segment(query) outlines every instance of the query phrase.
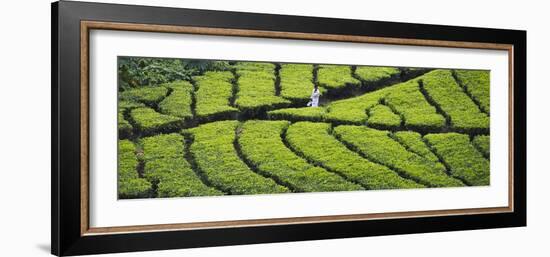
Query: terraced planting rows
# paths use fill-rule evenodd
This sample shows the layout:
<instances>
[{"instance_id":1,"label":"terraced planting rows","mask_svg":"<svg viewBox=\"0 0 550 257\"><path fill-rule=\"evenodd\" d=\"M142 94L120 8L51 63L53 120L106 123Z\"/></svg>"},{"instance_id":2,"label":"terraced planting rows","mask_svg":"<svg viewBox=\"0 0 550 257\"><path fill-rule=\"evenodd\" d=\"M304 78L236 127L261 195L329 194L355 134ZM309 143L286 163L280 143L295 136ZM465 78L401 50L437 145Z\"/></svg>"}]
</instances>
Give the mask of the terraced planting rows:
<instances>
[{"instance_id":1,"label":"terraced planting rows","mask_svg":"<svg viewBox=\"0 0 550 257\"><path fill-rule=\"evenodd\" d=\"M419 131L423 133L441 131L455 131L465 133L488 133L489 127L489 116L468 94L468 89L464 86L460 86L449 70L434 70L416 78L371 92L366 93L360 96L332 102L324 107L320 107L315 110L308 108L288 108L269 111L268 115L274 119L321 121L342 124L368 125L371 114L373 126L382 127L394 130L403 129ZM476 76L480 71L455 71L459 74L475 73L470 76ZM401 117L398 123L396 116ZM481 87L489 88L485 84Z\"/></svg>"},{"instance_id":2,"label":"terraced planting rows","mask_svg":"<svg viewBox=\"0 0 550 257\"><path fill-rule=\"evenodd\" d=\"M490 156L489 115L489 73L484 71L434 70L363 66L230 62L228 69L206 71L185 80L124 90L119 93L118 123L119 139L119 198L184 197L319 192L446 187L485 186L490 184L489 160ZM314 85L320 86L322 96L321 107L303 107L308 100Z\"/></svg>"}]
</instances>

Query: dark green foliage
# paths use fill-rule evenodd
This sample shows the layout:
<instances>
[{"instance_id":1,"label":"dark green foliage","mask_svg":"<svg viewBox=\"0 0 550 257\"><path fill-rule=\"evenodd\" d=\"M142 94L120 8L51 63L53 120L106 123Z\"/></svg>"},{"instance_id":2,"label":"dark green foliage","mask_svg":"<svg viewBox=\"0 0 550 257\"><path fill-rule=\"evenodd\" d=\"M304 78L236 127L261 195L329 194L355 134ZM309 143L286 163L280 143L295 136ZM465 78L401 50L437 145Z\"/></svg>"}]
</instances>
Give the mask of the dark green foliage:
<instances>
[{"instance_id":1,"label":"dark green foliage","mask_svg":"<svg viewBox=\"0 0 550 257\"><path fill-rule=\"evenodd\" d=\"M355 71L355 74L362 80L367 83L374 83L382 81L386 81L393 77L399 75L400 71L398 68L390 67L383 67L363 66L358 66Z\"/></svg>"},{"instance_id":2,"label":"dark green foliage","mask_svg":"<svg viewBox=\"0 0 550 257\"><path fill-rule=\"evenodd\" d=\"M183 60L185 67L186 70L191 70L196 71L192 74L195 75L198 73L202 73L210 71L226 71L231 69L229 62L225 61L215 61L205 60L195 59L192 59L188 60Z\"/></svg>"},{"instance_id":3,"label":"dark green foliage","mask_svg":"<svg viewBox=\"0 0 550 257\"><path fill-rule=\"evenodd\" d=\"M450 70L437 70L426 74L422 78L423 86L427 93L433 100L450 119L451 126L467 132L473 130L481 130L489 128L489 118L486 114L481 112L475 104L463 91L453 78Z\"/></svg>"},{"instance_id":4,"label":"dark green foliage","mask_svg":"<svg viewBox=\"0 0 550 257\"><path fill-rule=\"evenodd\" d=\"M480 136L475 136L473 140L472 141L473 145L486 157L489 158L490 156L490 136L486 135L478 135Z\"/></svg>"},{"instance_id":5,"label":"dark green foliage","mask_svg":"<svg viewBox=\"0 0 550 257\"><path fill-rule=\"evenodd\" d=\"M236 72L238 76L237 84L239 89L235 103L240 110L248 112L257 112L258 109L270 109L279 108L287 106L290 102L283 98L275 95L275 65L271 63L240 62L235 65Z\"/></svg>"},{"instance_id":6,"label":"dark green foliage","mask_svg":"<svg viewBox=\"0 0 550 257\"><path fill-rule=\"evenodd\" d=\"M159 108L162 113L186 119L189 119L193 116L191 108L193 87L189 82L185 81L180 81L162 85L164 86L173 89L170 95L166 97L163 101L159 103Z\"/></svg>"},{"instance_id":7,"label":"dark green foliage","mask_svg":"<svg viewBox=\"0 0 550 257\"><path fill-rule=\"evenodd\" d=\"M119 140L118 145L118 185L118 197L122 199L135 198L142 198L149 197L151 194L152 187L151 183L144 179L139 177L137 170L138 161L135 155L135 146L130 140Z\"/></svg>"},{"instance_id":8,"label":"dark green foliage","mask_svg":"<svg viewBox=\"0 0 550 257\"><path fill-rule=\"evenodd\" d=\"M152 183L157 184L157 197L178 197L197 196L222 195L223 193L204 184L193 170L190 164L184 158L183 151L184 147L183 138L180 134L173 133L144 138L140 142L143 148L143 154L142 158L145 162L144 173L144 177Z\"/></svg>"},{"instance_id":9,"label":"dark green foliage","mask_svg":"<svg viewBox=\"0 0 550 257\"><path fill-rule=\"evenodd\" d=\"M403 117L405 126L410 129L427 130L431 130L441 128L445 125L445 118L437 113L436 108L428 103L421 91L417 79L399 84L388 89L390 92L385 99L386 104L389 106Z\"/></svg>"},{"instance_id":10,"label":"dark green foliage","mask_svg":"<svg viewBox=\"0 0 550 257\"><path fill-rule=\"evenodd\" d=\"M401 119L399 115L397 115L387 106L379 104L369 109L368 114L369 117L367 123L368 126L377 127L399 127L401 123Z\"/></svg>"},{"instance_id":11,"label":"dark green foliage","mask_svg":"<svg viewBox=\"0 0 550 257\"><path fill-rule=\"evenodd\" d=\"M291 147L311 161L330 170L340 174L349 180L359 184L369 189L415 188L424 187L412 181L401 177L396 173L384 166L366 160L356 153L349 150L335 138L329 134L330 125L323 123L299 122L290 126L287 132L287 139Z\"/></svg>"},{"instance_id":12,"label":"dark green foliage","mask_svg":"<svg viewBox=\"0 0 550 257\"><path fill-rule=\"evenodd\" d=\"M260 194L289 192L288 189L275 183L272 179L265 178L253 172L239 157L234 147L235 133L238 123L237 121L222 121L205 124L187 131L192 134L194 141L190 148L190 150L198 166L212 185L232 194Z\"/></svg>"},{"instance_id":13,"label":"dark green foliage","mask_svg":"<svg viewBox=\"0 0 550 257\"><path fill-rule=\"evenodd\" d=\"M371 129L363 126L339 126L334 129L334 133L342 140L356 149L368 158L380 163L400 172L406 177L411 178L425 185L432 187L454 187L465 186L460 181L447 175L443 166L437 163L424 158L414 153L410 152L400 144L392 139L387 131Z\"/></svg>"},{"instance_id":14,"label":"dark green foliage","mask_svg":"<svg viewBox=\"0 0 550 257\"><path fill-rule=\"evenodd\" d=\"M433 162L439 162L438 158L430 149L423 140L421 134L411 131L400 131L393 134L393 138L404 146L408 150L421 156Z\"/></svg>"},{"instance_id":15,"label":"dark green foliage","mask_svg":"<svg viewBox=\"0 0 550 257\"><path fill-rule=\"evenodd\" d=\"M445 133L441 134L429 134L424 137L434 150L437 155L441 157L444 163L450 167L450 171L453 176L463 179L467 183L471 185L478 186L489 185L490 179L489 169L490 169L489 163L474 147L470 142L468 134L466 135L455 133Z\"/></svg>"},{"instance_id":16,"label":"dark green foliage","mask_svg":"<svg viewBox=\"0 0 550 257\"><path fill-rule=\"evenodd\" d=\"M155 132L171 130L179 128L182 126L182 119L177 117L161 114L150 108L146 107L142 107L131 110L131 116L135 123L137 127L142 133L147 134L155 133Z\"/></svg>"},{"instance_id":17,"label":"dark green foliage","mask_svg":"<svg viewBox=\"0 0 550 257\"><path fill-rule=\"evenodd\" d=\"M457 80L459 81L461 85L465 87L466 90L479 105L481 109L485 112L489 114L490 112L490 71L462 70L456 70L455 72Z\"/></svg>"},{"instance_id":18,"label":"dark green foliage","mask_svg":"<svg viewBox=\"0 0 550 257\"><path fill-rule=\"evenodd\" d=\"M209 71L225 70L229 69L229 64L225 61L215 61L203 60L164 58L130 57L119 57L118 62L118 68L119 88L123 90L148 85L155 85L180 80L189 80L192 76Z\"/></svg>"},{"instance_id":19,"label":"dark green foliage","mask_svg":"<svg viewBox=\"0 0 550 257\"><path fill-rule=\"evenodd\" d=\"M274 110L268 112L268 117L271 119L285 120L296 121L321 121L325 113L325 108L319 107L308 107L304 108L289 108Z\"/></svg>"},{"instance_id":20,"label":"dark green foliage","mask_svg":"<svg viewBox=\"0 0 550 257\"><path fill-rule=\"evenodd\" d=\"M203 119L211 120L212 118L229 116L239 111L235 108L230 106L230 99L232 96L232 88L233 86L231 82L234 78L233 74L228 71L219 71L217 72L206 72L203 76L199 76L192 78L196 81L197 90L195 94L196 102L196 114L198 118Z\"/></svg>"},{"instance_id":21,"label":"dark green foliage","mask_svg":"<svg viewBox=\"0 0 550 257\"><path fill-rule=\"evenodd\" d=\"M298 192L348 191L349 190L360 190L364 188L349 182L337 175L329 172L319 167L313 166L297 156L285 146L280 136L289 124L287 121L248 121L243 126L238 141L243 154L248 161L258 169L261 173L274 178Z\"/></svg>"},{"instance_id":22,"label":"dark green foliage","mask_svg":"<svg viewBox=\"0 0 550 257\"><path fill-rule=\"evenodd\" d=\"M141 57L118 57L118 76L119 88L124 89L134 88L146 85L154 85L179 80L184 80L189 79L192 74L196 71L185 68L185 64L183 60L179 59L147 58Z\"/></svg>"},{"instance_id":23,"label":"dark green foliage","mask_svg":"<svg viewBox=\"0 0 550 257\"><path fill-rule=\"evenodd\" d=\"M280 95L283 97L294 101L299 100L305 100L309 99L311 94L314 87L313 80L313 65L307 64L282 64L279 73L281 90Z\"/></svg>"},{"instance_id":24,"label":"dark green foliage","mask_svg":"<svg viewBox=\"0 0 550 257\"><path fill-rule=\"evenodd\" d=\"M139 102L144 103L148 105L153 105L163 100L168 92L167 88L159 86L148 86L146 87L142 87L134 89L130 89L120 93L120 97L118 98L125 100L133 102Z\"/></svg>"},{"instance_id":25,"label":"dark green foliage","mask_svg":"<svg viewBox=\"0 0 550 257\"><path fill-rule=\"evenodd\" d=\"M343 88L349 85L354 86L360 86L360 81L352 77L352 71L350 66L342 65L319 65L317 76L317 80L320 86L324 87L328 89L338 89Z\"/></svg>"}]
</instances>

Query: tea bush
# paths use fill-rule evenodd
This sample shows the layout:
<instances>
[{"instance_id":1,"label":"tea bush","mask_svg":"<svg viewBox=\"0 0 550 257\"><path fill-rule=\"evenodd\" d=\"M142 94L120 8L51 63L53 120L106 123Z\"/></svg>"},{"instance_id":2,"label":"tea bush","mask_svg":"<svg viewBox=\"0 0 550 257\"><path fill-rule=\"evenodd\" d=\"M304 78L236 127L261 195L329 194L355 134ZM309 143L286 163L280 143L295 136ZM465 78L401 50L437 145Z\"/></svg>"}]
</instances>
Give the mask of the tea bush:
<instances>
[{"instance_id":1,"label":"tea bush","mask_svg":"<svg viewBox=\"0 0 550 257\"><path fill-rule=\"evenodd\" d=\"M281 96L292 101L306 101L310 98L312 91L314 87L313 80L313 65L307 64L282 64L279 72L281 92L280 93Z\"/></svg>"},{"instance_id":2,"label":"tea bush","mask_svg":"<svg viewBox=\"0 0 550 257\"><path fill-rule=\"evenodd\" d=\"M325 123L297 122L289 127L287 133L286 138L290 146L306 158L316 164L338 173L347 179L363 186L368 189L416 188L424 187L423 186L411 180L401 177L396 173L384 166L366 160L356 153L351 151L329 134L330 125Z\"/></svg>"},{"instance_id":3,"label":"tea bush","mask_svg":"<svg viewBox=\"0 0 550 257\"><path fill-rule=\"evenodd\" d=\"M361 126L339 126L334 129L335 135L343 141L359 151L366 157L400 172L405 176L430 187L454 187L465 186L460 181L447 175L444 168L436 163L426 159L409 151L400 144L392 139L387 131L376 130Z\"/></svg>"},{"instance_id":4,"label":"tea bush","mask_svg":"<svg viewBox=\"0 0 550 257\"><path fill-rule=\"evenodd\" d=\"M187 130L187 132L192 134L194 140L190 147L190 151L194 158L199 169L203 172L210 183L216 187L231 194L261 194L290 192L287 188L279 185L269 178L263 177L253 172L239 157L234 147L235 133L238 123L237 121L220 121L202 125L198 127Z\"/></svg>"},{"instance_id":5,"label":"tea bush","mask_svg":"<svg viewBox=\"0 0 550 257\"><path fill-rule=\"evenodd\" d=\"M317 80L320 86L324 87L328 89L339 89L343 88L347 86L352 86L357 87L361 85L360 81L352 77L352 71L350 66L342 65L320 65L317 74Z\"/></svg>"},{"instance_id":6,"label":"tea bush","mask_svg":"<svg viewBox=\"0 0 550 257\"><path fill-rule=\"evenodd\" d=\"M452 175L462 179L470 185L478 186L489 185L490 179L489 168L489 163L474 147L470 142L468 135L453 133L443 133L441 134L429 134L424 137L434 150L437 155L441 157L444 162L450 167L450 171Z\"/></svg>"},{"instance_id":7,"label":"tea bush","mask_svg":"<svg viewBox=\"0 0 550 257\"><path fill-rule=\"evenodd\" d=\"M162 100L159 104L159 108L162 113L178 117L185 119L189 119L193 116L191 108L192 100L193 86L189 82L183 81L180 81L162 85L172 90L171 94Z\"/></svg>"},{"instance_id":8,"label":"tea bush","mask_svg":"<svg viewBox=\"0 0 550 257\"><path fill-rule=\"evenodd\" d=\"M256 113L262 110L266 110L288 106L291 102L276 95L275 86L275 65L270 63L240 62L235 65L236 73L238 77L237 83L239 88L235 102L236 106L242 111L250 113Z\"/></svg>"},{"instance_id":9,"label":"tea bush","mask_svg":"<svg viewBox=\"0 0 550 257\"><path fill-rule=\"evenodd\" d=\"M171 130L179 128L182 126L182 119L177 117L161 114L150 108L146 107L142 107L134 109L130 112L132 118L135 122L137 127L143 134L147 135L163 131Z\"/></svg>"},{"instance_id":10,"label":"tea bush","mask_svg":"<svg viewBox=\"0 0 550 257\"><path fill-rule=\"evenodd\" d=\"M120 93L120 99L129 101L138 102L144 103L148 105L152 105L156 104L166 97L167 92L168 94L168 89L164 87L160 86L148 86L132 89L127 90Z\"/></svg>"},{"instance_id":11,"label":"tea bush","mask_svg":"<svg viewBox=\"0 0 550 257\"><path fill-rule=\"evenodd\" d=\"M325 116L325 120L331 122L339 124L349 124L364 125L367 120L367 110L373 107L378 104L385 97L386 91L383 89L372 93L368 93L358 97L337 101L331 103L327 108L327 113Z\"/></svg>"},{"instance_id":12,"label":"tea bush","mask_svg":"<svg viewBox=\"0 0 550 257\"><path fill-rule=\"evenodd\" d=\"M137 102L130 100L119 99L118 104L118 106L119 110L132 109L139 107L143 107L146 106L142 103Z\"/></svg>"},{"instance_id":13,"label":"tea bush","mask_svg":"<svg viewBox=\"0 0 550 257\"><path fill-rule=\"evenodd\" d=\"M197 90L195 94L196 102L196 114L199 119L212 120L223 117L229 117L237 113L238 110L230 105L230 100L233 93L233 86L231 82L234 78L233 74L228 71L219 71L215 72L206 72L201 76L197 76L193 78L196 84Z\"/></svg>"},{"instance_id":14,"label":"tea bush","mask_svg":"<svg viewBox=\"0 0 550 257\"><path fill-rule=\"evenodd\" d=\"M479 108L475 104L463 91L453 78L450 70L436 70L422 76L422 83L426 91L433 100L450 119L450 122L453 127L464 132L472 131L481 131L489 129L489 117L484 113L480 112Z\"/></svg>"},{"instance_id":15,"label":"tea bush","mask_svg":"<svg viewBox=\"0 0 550 257\"><path fill-rule=\"evenodd\" d=\"M322 121L325 113L326 113L325 108L319 107L308 107L306 108L288 108L275 110L267 112L270 119L282 120L299 121Z\"/></svg>"},{"instance_id":16,"label":"tea bush","mask_svg":"<svg viewBox=\"0 0 550 257\"><path fill-rule=\"evenodd\" d=\"M135 155L136 150L135 146L132 141L126 140L118 140L118 166L119 170L118 175L119 181L121 180L138 178L137 165L138 167L138 161Z\"/></svg>"},{"instance_id":17,"label":"tea bush","mask_svg":"<svg viewBox=\"0 0 550 257\"><path fill-rule=\"evenodd\" d=\"M477 147L478 150L487 158L491 157L490 156L490 136L486 135L478 135L480 136L475 136L472 141L473 145Z\"/></svg>"},{"instance_id":18,"label":"tea bush","mask_svg":"<svg viewBox=\"0 0 550 257\"><path fill-rule=\"evenodd\" d=\"M473 98L473 99L479 103L481 109L486 113L490 113L490 75L489 71L463 70L456 70L455 73L457 79L460 83Z\"/></svg>"},{"instance_id":19,"label":"tea bush","mask_svg":"<svg viewBox=\"0 0 550 257\"><path fill-rule=\"evenodd\" d=\"M123 114L123 110L119 109L118 114L118 137L121 138L127 138L131 136L133 128L129 122L125 119Z\"/></svg>"},{"instance_id":20,"label":"tea bush","mask_svg":"<svg viewBox=\"0 0 550 257\"><path fill-rule=\"evenodd\" d=\"M367 125L373 127L380 127L384 128L395 127L399 127L401 123L401 119L399 115L396 114L387 106L379 104L369 109L368 114L368 118Z\"/></svg>"},{"instance_id":21,"label":"tea bush","mask_svg":"<svg viewBox=\"0 0 550 257\"><path fill-rule=\"evenodd\" d=\"M141 139L140 143L143 148L143 154L142 158L145 162L144 171L144 177L152 183L157 184L157 197L180 197L193 196L222 195L223 193L204 184L193 170L191 166L183 156L184 140L182 136L173 132L172 134L165 134Z\"/></svg>"},{"instance_id":22,"label":"tea bush","mask_svg":"<svg viewBox=\"0 0 550 257\"><path fill-rule=\"evenodd\" d=\"M183 137L175 132L170 134L163 134L155 136L141 138L139 142L143 149L141 159L147 162L154 160L168 158L178 158L184 156L184 152Z\"/></svg>"},{"instance_id":23,"label":"tea bush","mask_svg":"<svg viewBox=\"0 0 550 257\"><path fill-rule=\"evenodd\" d=\"M422 131L439 129L445 126L445 118L436 112L436 108L428 103L421 91L417 79L411 80L389 88L391 91L385 99L386 104L389 106L403 117L405 127L409 129L418 130ZM419 78L423 78L425 75Z\"/></svg>"},{"instance_id":24,"label":"tea bush","mask_svg":"<svg viewBox=\"0 0 550 257\"><path fill-rule=\"evenodd\" d=\"M358 66L355 71L355 74L364 82L371 85L375 83L386 82L392 78L399 76L400 72L399 68L390 67L386 67L364 66Z\"/></svg>"},{"instance_id":25,"label":"tea bush","mask_svg":"<svg viewBox=\"0 0 550 257\"><path fill-rule=\"evenodd\" d=\"M290 150L286 147L280 136L289 124L287 121L247 121L242 127L238 141L244 157L262 173L266 175L299 192L345 191L350 190L359 190L363 189L361 186L348 182L341 177L320 167L314 166L308 163L303 159L297 156Z\"/></svg>"},{"instance_id":26,"label":"tea bush","mask_svg":"<svg viewBox=\"0 0 550 257\"><path fill-rule=\"evenodd\" d=\"M438 158L430 149L428 145L422 140L422 135L416 132L412 131L400 131L393 134L393 138L407 148L407 150L417 154L433 162L439 162Z\"/></svg>"},{"instance_id":27,"label":"tea bush","mask_svg":"<svg viewBox=\"0 0 550 257\"><path fill-rule=\"evenodd\" d=\"M118 197L122 199L135 198L140 198L149 197L152 191L152 187L151 183L144 179L139 177L137 170L138 161L135 155L135 146L130 140L119 140L118 143Z\"/></svg>"}]
</instances>

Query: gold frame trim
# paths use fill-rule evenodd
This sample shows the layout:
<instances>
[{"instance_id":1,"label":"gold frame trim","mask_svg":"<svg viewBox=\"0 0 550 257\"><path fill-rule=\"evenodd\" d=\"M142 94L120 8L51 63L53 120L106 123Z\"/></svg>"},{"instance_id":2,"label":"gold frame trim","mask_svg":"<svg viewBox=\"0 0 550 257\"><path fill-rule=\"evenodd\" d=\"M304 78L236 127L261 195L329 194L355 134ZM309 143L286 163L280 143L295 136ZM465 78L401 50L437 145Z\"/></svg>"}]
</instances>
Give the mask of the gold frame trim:
<instances>
[{"instance_id":1,"label":"gold frame trim","mask_svg":"<svg viewBox=\"0 0 550 257\"><path fill-rule=\"evenodd\" d=\"M513 45L507 44L413 39L361 36L325 34L272 31L181 26L86 21L80 21L80 86L81 92L80 99L81 105L80 121L81 129L80 170L81 180L80 185L81 219L80 226L81 236L87 236L103 234L131 233L220 228L260 226L299 224L383 219L459 215L466 215L514 212L514 181L513 114L513 50ZM89 33L91 29L104 30L117 30L147 32L178 33L189 34L273 38L366 43L460 48L504 50L508 51L509 61L509 167L508 207L458 209L361 214L300 217L265 219L222 221L184 223L110 227L89 227L89 65Z\"/></svg>"}]
</instances>

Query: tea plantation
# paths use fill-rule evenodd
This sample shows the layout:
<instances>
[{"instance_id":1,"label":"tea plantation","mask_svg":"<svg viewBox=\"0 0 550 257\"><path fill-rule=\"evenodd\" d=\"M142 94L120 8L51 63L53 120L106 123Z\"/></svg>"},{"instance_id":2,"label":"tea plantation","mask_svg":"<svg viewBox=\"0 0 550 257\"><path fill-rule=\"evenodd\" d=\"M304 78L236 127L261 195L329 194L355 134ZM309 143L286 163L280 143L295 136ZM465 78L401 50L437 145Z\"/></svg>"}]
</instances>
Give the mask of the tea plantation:
<instances>
[{"instance_id":1,"label":"tea plantation","mask_svg":"<svg viewBox=\"0 0 550 257\"><path fill-rule=\"evenodd\" d=\"M490 126L489 71L404 68L333 65L264 63L258 62L227 62L227 64L206 65L196 72L181 70L181 78L143 84L129 83L119 90L118 119L118 194L121 199L265 194L449 187L490 186ZM305 107L315 84L321 91L320 107Z\"/></svg>"}]
</instances>

